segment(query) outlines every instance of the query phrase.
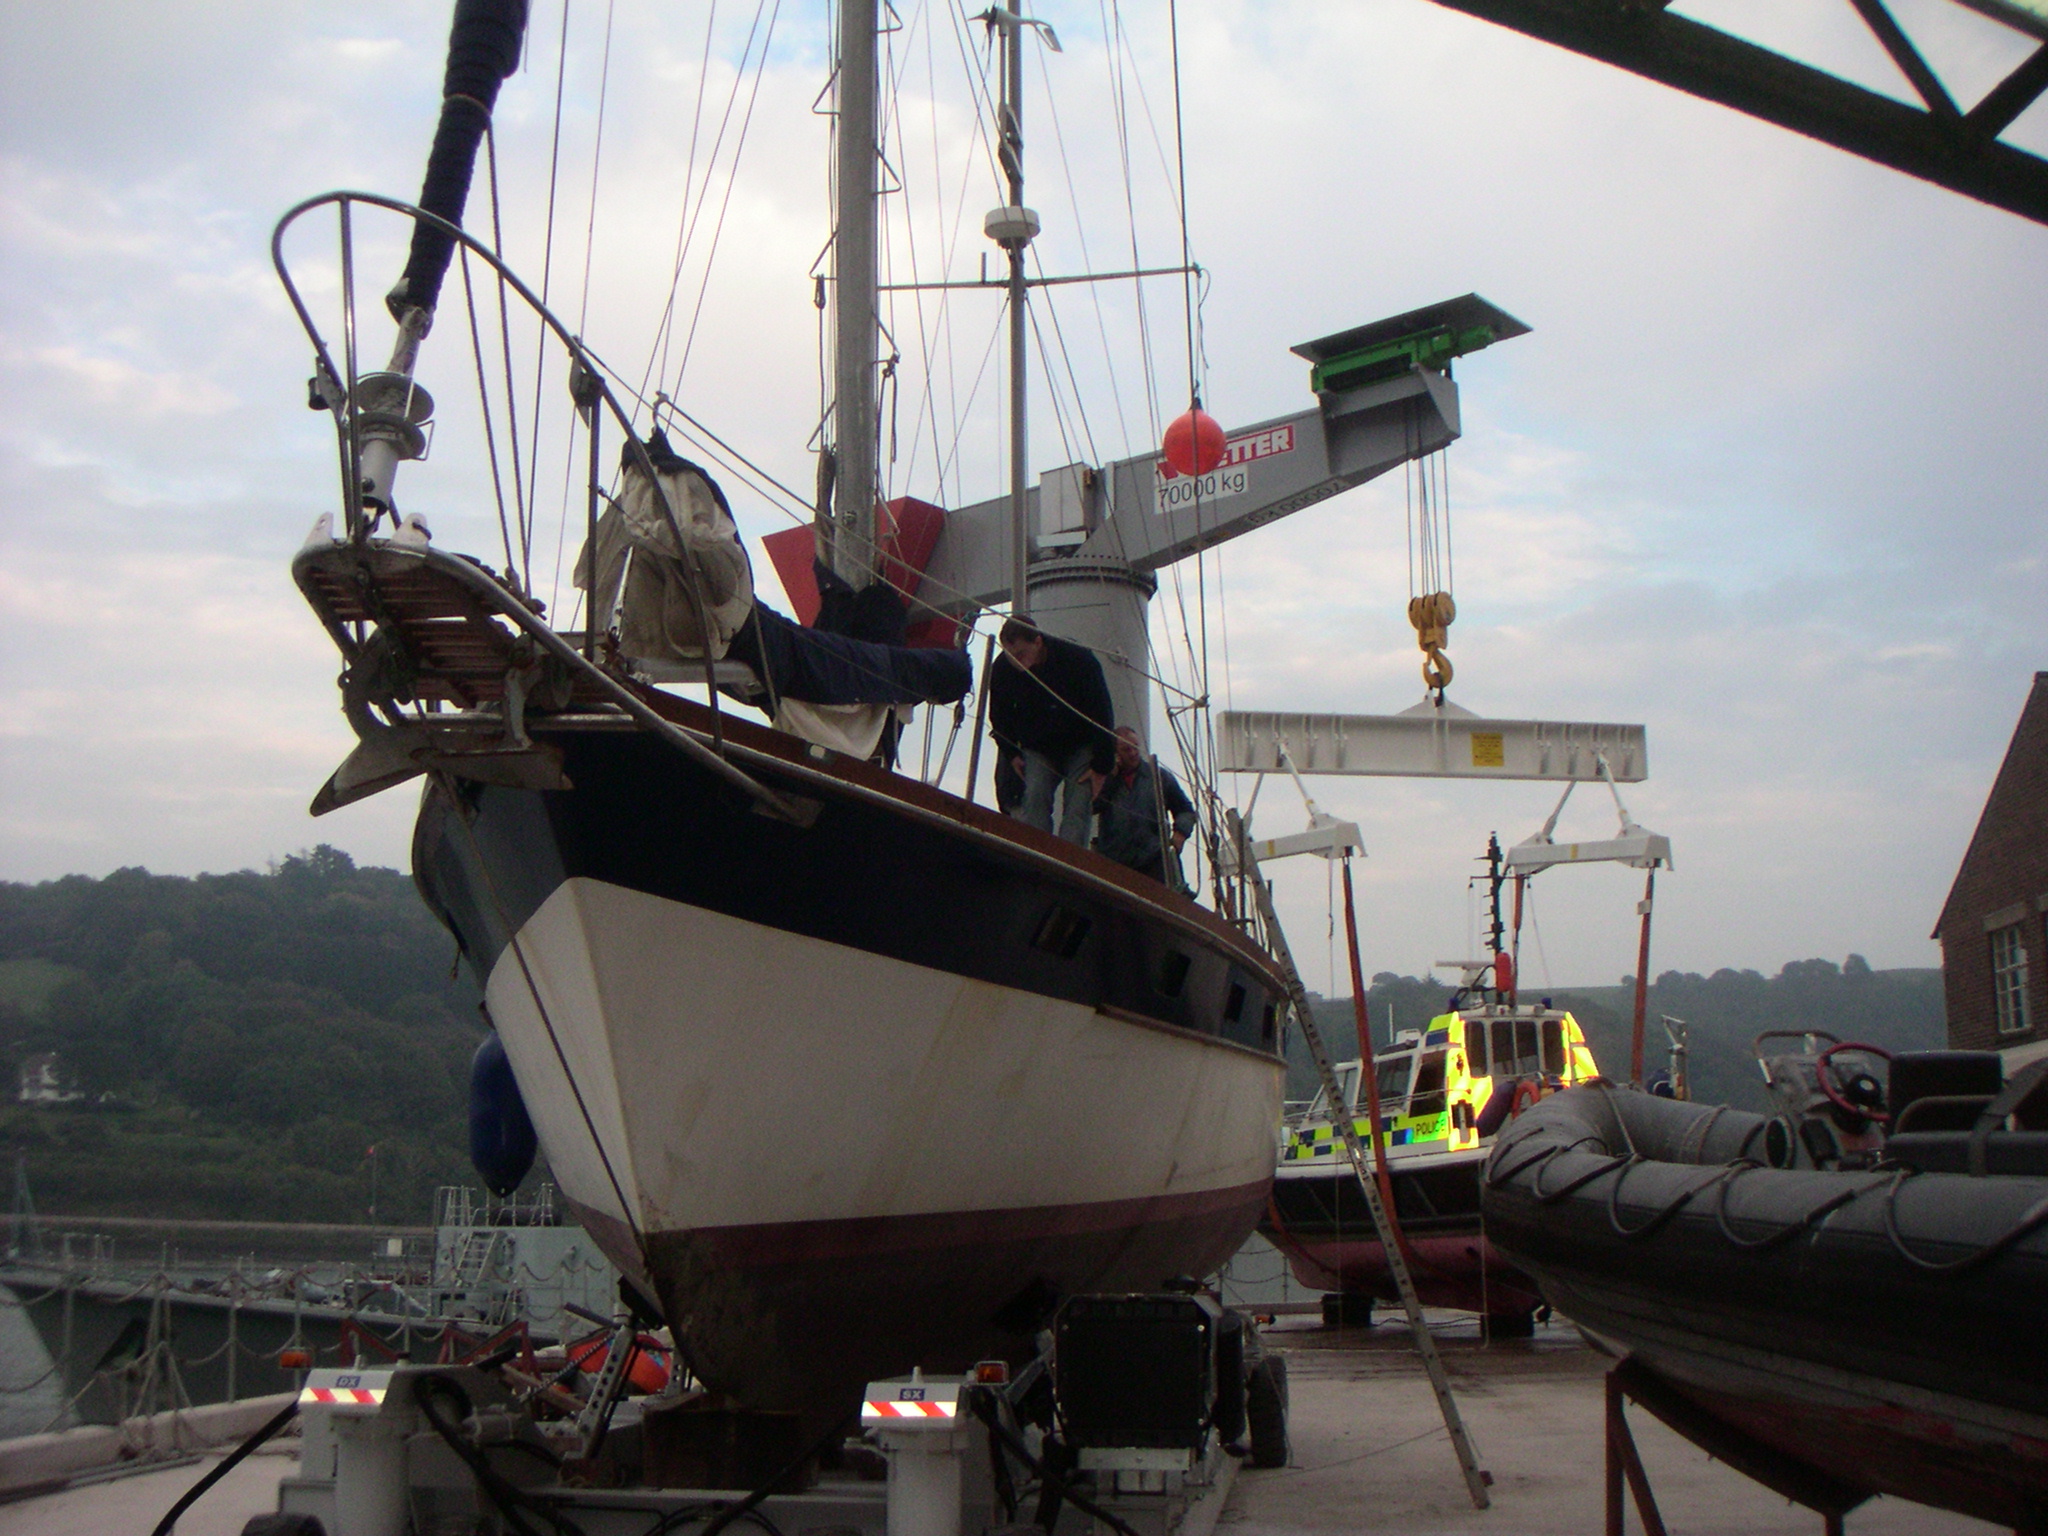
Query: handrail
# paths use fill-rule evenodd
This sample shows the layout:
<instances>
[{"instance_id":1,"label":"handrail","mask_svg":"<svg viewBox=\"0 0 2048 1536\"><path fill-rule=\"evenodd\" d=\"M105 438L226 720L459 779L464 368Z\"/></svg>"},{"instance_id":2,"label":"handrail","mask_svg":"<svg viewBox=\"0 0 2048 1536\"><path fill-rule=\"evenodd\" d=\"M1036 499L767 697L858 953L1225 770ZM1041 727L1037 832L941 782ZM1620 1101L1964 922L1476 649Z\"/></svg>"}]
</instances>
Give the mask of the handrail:
<instances>
[{"instance_id":1,"label":"handrail","mask_svg":"<svg viewBox=\"0 0 2048 1536\"><path fill-rule=\"evenodd\" d=\"M283 215L274 229L271 246L274 267L329 379L340 379L318 329L292 281L281 249L285 231L308 211L334 203L345 210L356 202L409 216L474 252L512 288L567 350L586 383L611 411L638 466L652 485L680 554L679 562L690 584L704 650L705 678L714 718L713 738L718 741L716 688L708 613L697 567L667 492L647 450L605 378L601 366L585 346L499 256L458 225L415 205L381 195L344 190L324 193L303 201ZM367 536L360 528L360 497L352 484L343 506L352 542ZM353 410L350 406L349 445L354 454ZM788 809L763 790L783 814ZM348 382L351 395L357 381L351 371ZM338 424L344 403L334 403Z\"/></svg>"}]
</instances>

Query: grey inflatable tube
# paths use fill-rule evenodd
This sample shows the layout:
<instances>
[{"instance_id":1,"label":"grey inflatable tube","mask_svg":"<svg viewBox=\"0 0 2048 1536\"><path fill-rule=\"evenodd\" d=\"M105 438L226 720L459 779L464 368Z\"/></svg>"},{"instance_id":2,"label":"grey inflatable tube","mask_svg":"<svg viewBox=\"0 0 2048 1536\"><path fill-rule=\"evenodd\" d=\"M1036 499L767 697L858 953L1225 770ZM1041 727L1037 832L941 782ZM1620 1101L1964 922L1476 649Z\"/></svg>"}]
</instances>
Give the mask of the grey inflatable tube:
<instances>
[{"instance_id":1,"label":"grey inflatable tube","mask_svg":"<svg viewBox=\"0 0 2048 1536\"><path fill-rule=\"evenodd\" d=\"M1487 1236L1512 1262L1536 1278L1554 1307L1599 1339L1655 1364L1657 1354L1799 1361L2037 1414L2048 1410L2048 1177L1925 1172L1886 1167L1851 1173L1764 1165L1770 1120L1734 1109L1667 1100L1602 1081L1544 1099L1506 1126L1484 1171L1482 1197Z\"/></svg>"}]
</instances>

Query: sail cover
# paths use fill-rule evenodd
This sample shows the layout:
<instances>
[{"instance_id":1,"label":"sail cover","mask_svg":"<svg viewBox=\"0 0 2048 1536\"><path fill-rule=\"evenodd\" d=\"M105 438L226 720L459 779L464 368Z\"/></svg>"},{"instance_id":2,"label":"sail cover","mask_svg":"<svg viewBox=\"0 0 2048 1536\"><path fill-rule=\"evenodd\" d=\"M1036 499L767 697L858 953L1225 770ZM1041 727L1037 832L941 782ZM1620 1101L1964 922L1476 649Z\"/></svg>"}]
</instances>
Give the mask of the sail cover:
<instances>
[{"instance_id":1,"label":"sail cover","mask_svg":"<svg viewBox=\"0 0 2048 1536\"><path fill-rule=\"evenodd\" d=\"M456 225L461 225L479 144L489 124L501 83L518 66L528 11L527 0L458 0L452 25L444 81L443 103L418 206ZM453 239L424 223L415 225L406 270L386 302L394 318L401 318L409 308L434 309L452 255Z\"/></svg>"},{"instance_id":2,"label":"sail cover","mask_svg":"<svg viewBox=\"0 0 2048 1536\"><path fill-rule=\"evenodd\" d=\"M595 527L595 585L589 547L578 558L574 580L590 597L592 614L615 635L621 655L643 662L692 661L723 658L754 605L751 571L724 493L699 466L675 454L659 430L643 448L628 446L623 457L620 492Z\"/></svg>"},{"instance_id":3,"label":"sail cover","mask_svg":"<svg viewBox=\"0 0 2048 1536\"><path fill-rule=\"evenodd\" d=\"M756 601L747 557L723 490L700 466L676 454L662 432L656 431L640 451L624 450L620 493L596 525L594 592L591 548L577 559L574 584L591 594L591 610L627 659L648 663L695 662L729 657L752 667L767 697L753 699L773 711L782 700L819 705L894 705L956 702L972 685L972 666L964 650L886 645L804 626Z\"/></svg>"}]
</instances>

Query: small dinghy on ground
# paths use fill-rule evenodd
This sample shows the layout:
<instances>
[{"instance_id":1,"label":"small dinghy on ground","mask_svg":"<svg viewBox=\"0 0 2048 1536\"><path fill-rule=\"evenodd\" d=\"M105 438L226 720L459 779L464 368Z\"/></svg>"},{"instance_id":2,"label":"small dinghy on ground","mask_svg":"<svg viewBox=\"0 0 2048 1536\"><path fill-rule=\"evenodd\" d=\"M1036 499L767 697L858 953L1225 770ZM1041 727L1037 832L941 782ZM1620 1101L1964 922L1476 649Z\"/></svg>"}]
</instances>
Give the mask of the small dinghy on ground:
<instances>
[{"instance_id":1,"label":"small dinghy on ground","mask_svg":"<svg viewBox=\"0 0 2048 1536\"><path fill-rule=\"evenodd\" d=\"M2048 1062L2001 1082L1995 1053L1927 1052L1891 1058L1888 1085L1851 1059L1885 1053L1812 1035L1808 1054L1766 1060L1766 1075L1787 1112L1772 1117L1660 1098L1601 1081L1545 1099L1504 1129L1483 1179L1487 1235L1596 1346L1625 1362L1628 1394L1728 1463L1832 1517L1875 1494L1894 1495L2030 1532L2048 1531Z\"/></svg>"}]
</instances>

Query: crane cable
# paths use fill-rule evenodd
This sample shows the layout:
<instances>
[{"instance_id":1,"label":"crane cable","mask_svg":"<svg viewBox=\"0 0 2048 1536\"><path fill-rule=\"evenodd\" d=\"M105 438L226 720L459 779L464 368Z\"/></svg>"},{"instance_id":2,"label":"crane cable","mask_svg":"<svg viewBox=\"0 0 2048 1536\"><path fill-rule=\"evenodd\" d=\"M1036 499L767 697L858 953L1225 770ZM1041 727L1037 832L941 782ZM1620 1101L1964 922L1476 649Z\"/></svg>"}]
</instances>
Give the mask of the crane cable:
<instances>
[{"instance_id":1,"label":"crane cable","mask_svg":"<svg viewBox=\"0 0 2048 1536\"><path fill-rule=\"evenodd\" d=\"M1409 582L1408 617L1425 658L1421 669L1426 688L1435 694L1439 706L1455 671L1445 651L1449 627L1456 616L1447 451L1441 450L1417 457L1413 451L1419 447L1419 428L1412 413L1408 427L1411 456L1404 468Z\"/></svg>"}]
</instances>

